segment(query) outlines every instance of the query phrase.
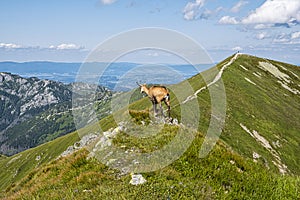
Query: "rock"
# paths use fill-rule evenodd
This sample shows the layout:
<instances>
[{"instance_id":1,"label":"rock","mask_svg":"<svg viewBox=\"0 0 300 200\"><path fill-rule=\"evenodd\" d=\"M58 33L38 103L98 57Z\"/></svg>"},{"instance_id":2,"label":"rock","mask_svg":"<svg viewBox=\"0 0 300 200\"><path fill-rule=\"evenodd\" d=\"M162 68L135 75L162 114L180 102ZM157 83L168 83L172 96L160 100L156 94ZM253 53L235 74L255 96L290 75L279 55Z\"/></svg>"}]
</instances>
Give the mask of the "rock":
<instances>
[{"instance_id":1,"label":"rock","mask_svg":"<svg viewBox=\"0 0 300 200\"><path fill-rule=\"evenodd\" d=\"M143 184L147 181L146 180L141 174L131 174L132 178L130 182L130 184L134 185L138 185Z\"/></svg>"},{"instance_id":2,"label":"rock","mask_svg":"<svg viewBox=\"0 0 300 200\"><path fill-rule=\"evenodd\" d=\"M112 140L104 136L100 138L100 139L95 146L96 147L92 150L94 151L98 151L96 150L102 149L104 148L112 145Z\"/></svg>"},{"instance_id":3,"label":"rock","mask_svg":"<svg viewBox=\"0 0 300 200\"><path fill-rule=\"evenodd\" d=\"M257 159L261 157L258 153L254 152L253 153L253 159Z\"/></svg>"},{"instance_id":4,"label":"rock","mask_svg":"<svg viewBox=\"0 0 300 200\"><path fill-rule=\"evenodd\" d=\"M64 157L71 154L75 151L73 146L69 146L59 157Z\"/></svg>"},{"instance_id":5,"label":"rock","mask_svg":"<svg viewBox=\"0 0 300 200\"><path fill-rule=\"evenodd\" d=\"M41 157L39 154L38 157L37 155L35 160L38 161L42 158Z\"/></svg>"},{"instance_id":6,"label":"rock","mask_svg":"<svg viewBox=\"0 0 300 200\"><path fill-rule=\"evenodd\" d=\"M98 135L96 134L90 134L83 136L80 141L79 140L80 146L81 148L85 146L86 146L97 139L95 138L98 138Z\"/></svg>"},{"instance_id":7,"label":"rock","mask_svg":"<svg viewBox=\"0 0 300 200\"><path fill-rule=\"evenodd\" d=\"M97 139L98 137L98 135L94 134L90 134L83 136L80 141L76 142L71 146L70 146L57 158L61 157L64 157L71 154L80 149L86 146Z\"/></svg>"},{"instance_id":8,"label":"rock","mask_svg":"<svg viewBox=\"0 0 300 200\"><path fill-rule=\"evenodd\" d=\"M178 121L175 117L172 122L174 125L178 125Z\"/></svg>"}]
</instances>

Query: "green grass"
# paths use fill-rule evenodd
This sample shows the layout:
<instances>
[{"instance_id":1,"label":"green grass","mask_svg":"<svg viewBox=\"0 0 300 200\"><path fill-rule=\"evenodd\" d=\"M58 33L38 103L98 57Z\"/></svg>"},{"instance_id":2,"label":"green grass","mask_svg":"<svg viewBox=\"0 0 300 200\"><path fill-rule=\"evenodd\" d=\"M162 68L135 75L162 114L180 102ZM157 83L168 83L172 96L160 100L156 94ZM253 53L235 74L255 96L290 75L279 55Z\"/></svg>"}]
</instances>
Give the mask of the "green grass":
<instances>
[{"instance_id":1,"label":"green grass","mask_svg":"<svg viewBox=\"0 0 300 200\"><path fill-rule=\"evenodd\" d=\"M154 172L142 173L147 181L144 185L135 186L129 185L130 175L120 176L118 170L111 169L92 158L87 160L88 151L82 150L65 158L62 158L33 171L18 184L8 189L6 195L6 199L115 199L202 199L206 198L213 199L296 199L300 198L299 192L300 184L300 178L282 176L270 172L260 165L242 157L228 149L223 143L219 142L212 152L204 159L199 159L198 154L201 144L203 140L203 136L199 133L190 147L182 157L170 165L160 170ZM121 142L117 138L116 143ZM126 143L134 144L127 141Z\"/></svg>"},{"instance_id":2,"label":"green grass","mask_svg":"<svg viewBox=\"0 0 300 200\"><path fill-rule=\"evenodd\" d=\"M1 155L0 153L0 162L3 158L4 159L7 157L5 155Z\"/></svg>"},{"instance_id":3,"label":"green grass","mask_svg":"<svg viewBox=\"0 0 300 200\"><path fill-rule=\"evenodd\" d=\"M227 102L227 113L226 126L221 138L241 154L250 157L254 151L258 151L269 164L272 169L276 171L276 167L271 164L274 158L271 154L243 130L239 127L240 122L253 131L254 130L267 139L274 149L279 153L282 160L288 167L291 173L299 175L300 171L299 167L300 161L299 155L300 151L297 147L300 143L299 133L300 127L300 100L299 96L293 94L285 89L278 83L278 79L258 67L258 62L266 60L250 57L245 55L238 58L226 71L223 76L223 80L226 88ZM284 66L291 72L281 71L289 74L294 84L298 86L299 91L300 80L292 76L290 72L300 75L299 67L284 64L273 61L268 61L280 69L280 66ZM245 76L256 84L256 86L246 81ZM277 140L281 146L277 148L274 144ZM252 73L261 73L261 77L257 77ZM240 65L244 66L247 70L242 69Z\"/></svg>"},{"instance_id":4,"label":"green grass","mask_svg":"<svg viewBox=\"0 0 300 200\"><path fill-rule=\"evenodd\" d=\"M120 171L107 167L94 158L87 159L88 151L82 150L65 158L61 158L48 163L50 158L34 170L33 163L41 147L26 151L21 153L31 158L25 161L29 168L21 172L17 178L12 178L13 169L22 168L18 158L14 163L15 167L9 166L10 177L5 177L8 171L1 173L1 184L3 189L10 185L2 195L8 199L143 199L258 199L300 199L299 140L300 121L300 100L299 95L294 95L282 87L274 76L258 67L258 63L266 60L246 55L242 55L230 66L225 70L222 77L226 91L226 121L219 141L207 157L200 159L199 154L209 123L212 108L210 104L211 99L208 89L198 94L197 99L201 113L195 138L192 143L182 156L171 164L154 172L142 173L148 182L138 186L129 185L130 175L121 175ZM172 125L163 125L162 129L154 136L145 138L127 134L121 131L113 141L113 145L121 147L125 150L134 149L144 153L150 153L163 147L175 138L179 127ZM117 126L116 117L121 120L126 114L125 110L129 109L130 122L139 125L143 123L149 126L152 114L152 106L148 98L137 99L138 91L136 90L129 101L133 103L98 122L103 132ZM199 74L186 81L169 87L171 91L171 115L181 121L181 107L179 103L189 95L186 88L188 82L195 91L206 85L203 79ZM251 131L256 131L267 140L289 170L287 175L281 175L274 163L274 155L242 129L240 124L244 125ZM294 74L300 77L299 67L273 61L268 61L290 76L292 80L288 85L299 90L300 80L296 78ZM50 143L44 144L54 149L57 154L77 139L76 132L61 139L57 139ZM94 124L84 128L82 134L99 132L98 125ZM204 73L209 81L213 79L214 70L210 69ZM13 158L0 159L0 167L7 166L8 160ZM229 57L215 67L219 69L233 57ZM254 162L252 156L254 151L262 156ZM191 116L195 115L196 110L189 110ZM256 85L249 83L245 78L252 80ZM260 78L252 73L260 73ZM284 66L288 71L283 70L280 66ZM243 69L241 65L249 70ZM276 145L277 140L280 145Z\"/></svg>"},{"instance_id":5,"label":"green grass","mask_svg":"<svg viewBox=\"0 0 300 200\"><path fill-rule=\"evenodd\" d=\"M25 176L32 170L56 158L65 150L67 146L71 145L78 140L78 136L76 132L66 135L48 143L39 146L25 151L20 153L13 156L0 159L0 178L1 176L0 183L0 190L4 189L10 185L13 185L20 180ZM36 160L39 155L41 159Z\"/></svg>"}]
</instances>

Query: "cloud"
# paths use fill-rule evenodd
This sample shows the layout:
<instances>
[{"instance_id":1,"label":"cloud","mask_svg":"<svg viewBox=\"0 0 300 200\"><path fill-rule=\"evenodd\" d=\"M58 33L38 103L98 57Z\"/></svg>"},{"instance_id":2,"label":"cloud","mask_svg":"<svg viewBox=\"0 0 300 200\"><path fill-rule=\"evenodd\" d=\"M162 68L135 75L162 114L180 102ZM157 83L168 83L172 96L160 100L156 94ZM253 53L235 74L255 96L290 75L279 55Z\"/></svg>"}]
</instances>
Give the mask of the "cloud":
<instances>
[{"instance_id":1,"label":"cloud","mask_svg":"<svg viewBox=\"0 0 300 200\"><path fill-rule=\"evenodd\" d=\"M262 5L251 12L248 16L244 17L240 20L237 20L237 18L229 16L224 16L219 20L219 24L232 24L247 25L247 28L252 28L258 30L271 28L278 27L282 27L289 28L296 25L300 24L300 0L266 0ZM248 2L241 0L230 10L233 12L237 12L244 5Z\"/></svg>"},{"instance_id":2,"label":"cloud","mask_svg":"<svg viewBox=\"0 0 300 200\"><path fill-rule=\"evenodd\" d=\"M238 46L234 47L230 50L237 51L242 51L244 49L242 47Z\"/></svg>"},{"instance_id":3,"label":"cloud","mask_svg":"<svg viewBox=\"0 0 300 200\"><path fill-rule=\"evenodd\" d=\"M199 16L200 19L208 19L212 17L217 15L219 12L223 10L223 8L221 7L219 7L214 10L205 9Z\"/></svg>"},{"instance_id":4,"label":"cloud","mask_svg":"<svg viewBox=\"0 0 300 200\"><path fill-rule=\"evenodd\" d=\"M188 2L183 10L184 18L184 19L189 20L195 20L199 14L199 10L204 6L205 0L195 0L195 2Z\"/></svg>"},{"instance_id":5,"label":"cloud","mask_svg":"<svg viewBox=\"0 0 300 200\"><path fill-rule=\"evenodd\" d=\"M295 32L291 34L291 39L296 39L300 38L300 31L296 32Z\"/></svg>"},{"instance_id":6,"label":"cloud","mask_svg":"<svg viewBox=\"0 0 300 200\"><path fill-rule=\"evenodd\" d=\"M11 43L0 43L0 48L9 49L18 49L23 47L20 45L15 44Z\"/></svg>"},{"instance_id":7,"label":"cloud","mask_svg":"<svg viewBox=\"0 0 300 200\"><path fill-rule=\"evenodd\" d=\"M277 36L273 41L274 43L289 44L300 44L300 31L296 31L298 32L293 32L288 34L286 33L282 33Z\"/></svg>"},{"instance_id":8,"label":"cloud","mask_svg":"<svg viewBox=\"0 0 300 200\"><path fill-rule=\"evenodd\" d=\"M285 33L282 33L278 35L273 41L275 43L287 43L285 44L290 43L290 39L289 35Z\"/></svg>"},{"instance_id":9,"label":"cloud","mask_svg":"<svg viewBox=\"0 0 300 200\"><path fill-rule=\"evenodd\" d=\"M230 11L234 13L235 13L239 12L244 5L248 4L248 1L241 0L235 4L231 9Z\"/></svg>"},{"instance_id":10,"label":"cloud","mask_svg":"<svg viewBox=\"0 0 300 200\"><path fill-rule=\"evenodd\" d=\"M239 24L239 21L234 17L227 16L223 16L219 21L219 24Z\"/></svg>"},{"instance_id":11,"label":"cloud","mask_svg":"<svg viewBox=\"0 0 300 200\"><path fill-rule=\"evenodd\" d=\"M269 35L265 32L260 32L262 33L258 33L255 37L256 39L261 40L268 38L269 38Z\"/></svg>"},{"instance_id":12,"label":"cloud","mask_svg":"<svg viewBox=\"0 0 300 200\"><path fill-rule=\"evenodd\" d=\"M68 43L70 44L64 43L63 43L59 45L55 46L56 45L52 45L48 47L32 46L24 46L12 43L0 43L0 49L16 49L27 50L25 49L31 50L37 49L35 50L50 50L48 49L55 50L80 50L84 49L84 47L76 45L77 44Z\"/></svg>"},{"instance_id":13,"label":"cloud","mask_svg":"<svg viewBox=\"0 0 300 200\"><path fill-rule=\"evenodd\" d=\"M243 24L290 24L299 23L300 21L300 1L298 0L268 0L259 7L256 10L251 13L240 22Z\"/></svg>"},{"instance_id":14,"label":"cloud","mask_svg":"<svg viewBox=\"0 0 300 200\"><path fill-rule=\"evenodd\" d=\"M101 3L105 5L109 5L114 3L116 0L101 0Z\"/></svg>"},{"instance_id":15,"label":"cloud","mask_svg":"<svg viewBox=\"0 0 300 200\"><path fill-rule=\"evenodd\" d=\"M271 24L256 24L254 27L254 29L258 30L271 28L275 26Z\"/></svg>"},{"instance_id":16,"label":"cloud","mask_svg":"<svg viewBox=\"0 0 300 200\"><path fill-rule=\"evenodd\" d=\"M49 46L49 49L64 50L77 50L82 49L84 48L75 44L66 44L64 43L57 46L55 46L53 45Z\"/></svg>"},{"instance_id":17,"label":"cloud","mask_svg":"<svg viewBox=\"0 0 300 200\"><path fill-rule=\"evenodd\" d=\"M211 10L206 8L205 9L203 8L205 4L206 0L197 0L194 2L188 2L184 8L183 11L184 19L189 21L192 20L204 19L208 19L212 17L218 15L223 9L224 11L223 7L218 7L214 9Z\"/></svg>"}]
</instances>

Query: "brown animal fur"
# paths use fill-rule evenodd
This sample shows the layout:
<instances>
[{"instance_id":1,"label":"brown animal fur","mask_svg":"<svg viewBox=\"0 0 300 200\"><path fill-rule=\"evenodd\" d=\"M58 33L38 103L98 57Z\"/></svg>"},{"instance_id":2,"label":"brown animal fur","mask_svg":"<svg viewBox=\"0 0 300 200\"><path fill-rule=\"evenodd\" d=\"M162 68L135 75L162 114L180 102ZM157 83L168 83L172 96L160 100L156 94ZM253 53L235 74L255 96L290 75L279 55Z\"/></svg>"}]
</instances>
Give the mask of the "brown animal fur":
<instances>
[{"instance_id":1,"label":"brown animal fur","mask_svg":"<svg viewBox=\"0 0 300 200\"><path fill-rule=\"evenodd\" d=\"M167 105L168 109L168 117L170 117L170 95L168 89L164 86L153 86L149 88L145 85L147 84L141 84L137 83L140 87L141 93L146 93L151 101L153 105L154 113L156 116L156 105L159 104L160 106L161 112L163 115L163 111L161 103L162 101Z\"/></svg>"}]
</instances>

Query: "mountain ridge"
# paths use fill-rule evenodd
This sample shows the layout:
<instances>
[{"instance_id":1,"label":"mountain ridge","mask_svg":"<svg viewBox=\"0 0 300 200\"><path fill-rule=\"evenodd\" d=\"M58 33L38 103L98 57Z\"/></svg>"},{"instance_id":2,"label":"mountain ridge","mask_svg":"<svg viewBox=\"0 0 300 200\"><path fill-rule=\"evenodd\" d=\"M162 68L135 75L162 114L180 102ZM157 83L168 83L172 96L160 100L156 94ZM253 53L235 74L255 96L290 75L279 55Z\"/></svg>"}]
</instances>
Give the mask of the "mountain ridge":
<instances>
[{"instance_id":1,"label":"mountain ridge","mask_svg":"<svg viewBox=\"0 0 300 200\"><path fill-rule=\"evenodd\" d=\"M268 161L264 160L263 162L270 167L271 163L277 166L282 173L285 173L285 164L280 163L282 158L287 164L287 168L291 167L296 174L299 174L299 170L297 170L297 165L291 163L299 163L300 161L296 156L290 156L297 154L297 148L295 144L300 143L298 134L300 129L299 118L300 102L298 92L295 95L295 91L300 91L299 67L271 60L257 58L247 55L245 55L236 60L235 64L229 68L227 74L232 73L238 74L235 81L225 73L223 77L226 89L231 89L228 85L237 82L233 85L240 84L239 88L247 88L248 94L245 94L248 98L238 103L238 107L229 101L229 113L228 118L231 122L236 121L235 123L253 139L260 145L261 148L253 149L249 157L257 155L257 150L262 149L273 156L267 156L270 160ZM226 91L229 95L240 92L240 94L246 93L236 87L237 91ZM242 111L247 118L242 119L238 116ZM235 134L244 133L237 129L234 130ZM232 135L233 131L231 133L225 131L222 135ZM287 149L291 150L291 146L293 146L293 151L287 152ZM227 143L229 140L221 136ZM228 97L235 100L238 97L235 95L236 98ZM266 113L264 117L260 112ZM233 147L233 142L228 143ZM232 114L232 110L238 111ZM237 115L232 119L231 115ZM234 127L233 122L229 126ZM248 145L245 141L244 146ZM260 159L266 159L261 156ZM248 129L252 126L252 130ZM288 147L286 149L282 146Z\"/></svg>"},{"instance_id":2,"label":"mountain ridge","mask_svg":"<svg viewBox=\"0 0 300 200\"><path fill-rule=\"evenodd\" d=\"M50 80L42 80L34 77L26 78L8 73L0 72L0 111L2 114L0 117L0 153L11 155L42 143L75 130L75 124L73 123L72 112L72 87L75 87L75 84L63 84L63 83ZM107 101L110 97L112 95L110 91L103 87L99 86L97 89L98 100ZM89 84L80 83L76 83L76 87L84 89L89 87Z\"/></svg>"},{"instance_id":3,"label":"mountain ridge","mask_svg":"<svg viewBox=\"0 0 300 200\"><path fill-rule=\"evenodd\" d=\"M216 80L209 70L194 76L187 80L194 90L193 97L197 98L201 112L197 133L193 142L185 153L177 160L168 166L155 172L146 172L142 174L148 182L138 186L130 186L130 174L123 174L118 170L109 168L93 157L89 158L87 150L81 150L52 162L34 170L28 176L29 170L23 173L23 180L19 177L16 184L7 189L6 197L15 198L32 198L38 196L42 198L82 198L97 196L104 198L125 198L135 198L140 199L146 194L150 199L165 198L182 198L197 199L202 198L271 199L278 199L284 197L288 199L295 199L300 198L299 159L299 148L300 141L299 134L300 126L299 121L300 99L298 93L292 92L300 89L300 74L299 67L287 64L243 54L236 54L226 59L214 67L220 70L224 68L221 77L225 87L227 103L226 110L226 118L220 139L207 157L199 158L199 151L206 135L211 115L210 96L207 88L201 90L206 84L202 77L203 74L209 77L211 81ZM117 133L111 142L130 152L138 152L151 153L154 149L162 146L169 142L174 137L176 126L165 124L163 130L156 136L149 138L134 138L121 131ZM149 111L151 105L147 97L134 102L128 106L130 115L135 123L143 124L152 120ZM113 116L109 115L98 122L104 131L113 131L119 128ZM175 95L171 93L172 117L179 119L180 124L180 105ZM95 133L99 135L99 139L106 134L99 132L96 124L84 128L86 134ZM65 135L65 140L75 139L78 134ZM0 161L0 166L8 163L12 158L6 158ZM170 90L182 87L182 83L170 86ZM107 148L107 144L100 141L99 145ZM220 84L220 78L213 84ZM284 73L277 78L278 72ZM31 151L38 151L39 147ZM91 151L92 147L86 147ZM229 62L234 58L234 62ZM120 115L124 111L120 110ZM56 143L55 139L52 144Z\"/></svg>"}]
</instances>

